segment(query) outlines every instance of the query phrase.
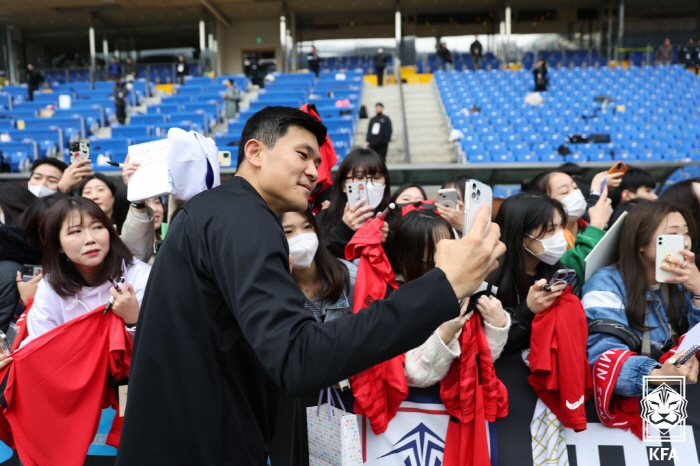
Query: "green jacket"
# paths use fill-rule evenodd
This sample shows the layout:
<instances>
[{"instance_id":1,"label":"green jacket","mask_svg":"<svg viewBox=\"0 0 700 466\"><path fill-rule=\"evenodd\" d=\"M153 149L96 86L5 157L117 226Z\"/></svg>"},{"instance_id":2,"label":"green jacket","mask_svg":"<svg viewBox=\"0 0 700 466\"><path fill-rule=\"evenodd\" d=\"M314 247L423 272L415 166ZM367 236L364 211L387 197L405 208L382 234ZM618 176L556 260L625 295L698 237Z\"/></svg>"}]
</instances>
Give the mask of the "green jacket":
<instances>
[{"instance_id":1,"label":"green jacket","mask_svg":"<svg viewBox=\"0 0 700 466\"><path fill-rule=\"evenodd\" d=\"M585 259L595 246L602 238L605 234L605 231L589 225L585 231L579 233L576 237L574 247L566 251L560 260L561 263L575 270L580 284L582 285L585 281Z\"/></svg>"}]
</instances>

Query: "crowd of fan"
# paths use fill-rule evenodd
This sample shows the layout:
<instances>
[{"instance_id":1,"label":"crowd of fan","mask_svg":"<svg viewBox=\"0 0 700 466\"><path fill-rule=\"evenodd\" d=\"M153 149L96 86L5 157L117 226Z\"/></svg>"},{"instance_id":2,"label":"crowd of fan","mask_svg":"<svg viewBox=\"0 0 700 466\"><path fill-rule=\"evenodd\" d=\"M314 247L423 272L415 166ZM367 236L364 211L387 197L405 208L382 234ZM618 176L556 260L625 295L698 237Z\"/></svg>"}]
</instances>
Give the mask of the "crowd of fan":
<instances>
[{"instance_id":1,"label":"crowd of fan","mask_svg":"<svg viewBox=\"0 0 700 466\"><path fill-rule=\"evenodd\" d=\"M478 313L493 360L529 348L533 318L551 307L565 291L566 285L546 286L556 271L567 267L577 271L570 290L581 301L587 317L611 319L631 328L641 339L647 333L654 348L667 351L688 329L700 321L700 274L696 255L700 241L696 227L700 218L700 179L672 184L658 199L655 190L658 182L645 170L632 167L625 173L600 172L588 181L564 167L524 181L522 193L494 201L493 216L507 250L498 267L485 280L499 291L463 301L461 316L442 324L424 344L406 354L405 374L410 387L428 387L440 382L461 350L457 340L466 322ZM112 308L133 335L150 269L168 226L178 212L169 212L167 199L157 197L136 205L126 201L126 182L139 165L126 162L122 184L92 171L87 160L68 166L54 159L40 159L33 165L28 186L7 182L0 184L0 329L5 331L32 305L26 318L28 335L24 343L115 298ZM399 285L417 279L435 267L435 249L440 239L462 237L464 195L468 174L444 181L443 188L457 189L457 209L429 200L422 185L410 183L393 190L385 161L371 149L355 149L344 158L335 175L332 192L323 204L312 205L305 213L285 213L278 218L289 243L292 276L306 297L305 306L319 324L352 313L357 263L345 260L346 247L360 227L393 204L381 230L383 246ZM683 375L690 384L696 382L699 365L694 358L680 368L641 354L625 362L614 392L625 397L641 397L643 375ZM627 212L613 265L600 269L584 284L586 257L623 212ZM684 235L686 248L668 262L668 270L675 274L665 292L654 277L655 239L660 234ZM607 334L591 334L588 339L588 357L591 367L605 350L627 348L622 340ZM370 202L347 203L346 183L366 181ZM43 265L43 273L25 282L22 272L23 264ZM108 277L125 277L128 287L118 294ZM13 360L5 354L0 365L5 366Z\"/></svg>"}]
</instances>

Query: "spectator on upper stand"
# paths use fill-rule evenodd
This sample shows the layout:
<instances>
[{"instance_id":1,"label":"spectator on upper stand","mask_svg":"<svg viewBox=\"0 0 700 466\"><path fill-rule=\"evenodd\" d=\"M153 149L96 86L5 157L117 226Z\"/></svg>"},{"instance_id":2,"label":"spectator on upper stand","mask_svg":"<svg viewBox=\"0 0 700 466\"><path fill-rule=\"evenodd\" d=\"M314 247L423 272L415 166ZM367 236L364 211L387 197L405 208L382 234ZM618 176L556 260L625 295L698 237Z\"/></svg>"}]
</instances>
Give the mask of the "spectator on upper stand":
<instances>
[{"instance_id":1,"label":"spectator on upper stand","mask_svg":"<svg viewBox=\"0 0 700 466\"><path fill-rule=\"evenodd\" d=\"M453 62L453 58L452 54L447 47L445 41L437 45L437 54L441 59L443 63L443 67L445 71L452 71L454 68Z\"/></svg>"},{"instance_id":2,"label":"spectator on upper stand","mask_svg":"<svg viewBox=\"0 0 700 466\"><path fill-rule=\"evenodd\" d=\"M229 79L223 81L227 89L223 92L223 96L225 103L225 118L230 119L235 118L238 113L238 105L240 101L240 95L236 86L233 80Z\"/></svg>"},{"instance_id":3,"label":"spectator on upper stand","mask_svg":"<svg viewBox=\"0 0 700 466\"><path fill-rule=\"evenodd\" d=\"M110 80L115 80L121 78L121 65L118 61L116 57L112 57L108 66L108 72Z\"/></svg>"},{"instance_id":4,"label":"spectator on upper stand","mask_svg":"<svg viewBox=\"0 0 700 466\"><path fill-rule=\"evenodd\" d=\"M679 59L680 63L687 67L694 67L694 56L693 52L695 47L693 38L689 38L686 44L680 48L679 53Z\"/></svg>"},{"instance_id":5,"label":"spectator on upper stand","mask_svg":"<svg viewBox=\"0 0 700 466\"><path fill-rule=\"evenodd\" d=\"M378 47L378 52L374 59L378 86L383 86L384 72L387 62L387 57L382 47Z\"/></svg>"},{"instance_id":6,"label":"spectator on upper stand","mask_svg":"<svg viewBox=\"0 0 700 466\"><path fill-rule=\"evenodd\" d=\"M32 64L27 64L27 70L26 77L28 93L28 100L33 102L33 93L38 90L42 82L44 82L44 77L40 72L35 70Z\"/></svg>"},{"instance_id":7,"label":"spectator on upper stand","mask_svg":"<svg viewBox=\"0 0 700 466\"><path fill-rule=\"evenodd\" d=\"M477 70L481 69L481 64L483 53L483 47L478 39L478 35L475 35L475 41L471 44L470 49L471 56L472 60L473 69Z\"/></svg>"},{"instance_id":8,"label":"spectator on upper stand","mask_svg":"<svg viewBox=\"0 0 700 466\"><path fill-rule=\"evenodd\" d=\"M187 64L183 55L179 55L176 65L176 75L177 81L180 85L184 85L185 81L185 76L188 76L190 73Z\"/></svg>"},{"instance_id":9,"label":"spectator on upper stand","mask_svg":"<svg viewBox=\"0 0 700 466\"><path fill-rule=\"evenodd\" d=\"M696 71L700 66L700 40L699 40L695 42L695 46L692 49L692 62L689 66L695 67Z\"/></svg>"},{"instance_id":10,"label":"spectator on upper stand","mask_svg":"<svg viewBox=\"0 0 700 466\"><path fill-rule=\"evenodd\" d=\"M668 38L666 38L663 44L657 49L656 56L656 65L670 65L673 60L673 48L671 44L671 40Z\"/></svg>"},{"instance_id":11,"label":"spectator on upper stand","mask_svg":"<svg viewBox=\"0 0 700 466\"><path fill-rule=\"evenodd\" d=\"M114 99L115 111L117 120L120 124L124 124L126 120L126 112L127 96L129 92L125 85L121 82L119 78L114 79L115 83L112 90L112 94Z\"/></svg>"},{"instance_id":12,"label":"spectator on upper stand","mask_svg":"<svg viewBox=\"0 0 700 466\"><path fill-rule=\"evenodd\" d=\"M309 70L315 74L316 78L320 77L319 76L321 59L317 54L316 46L312 46L312 49L308 56L306 57Z\"/></svg>"},{"instance_id":13,"label":"spectator on upper stand","mask_svg":"<svg viewBox=\"0 0 700 466\"><path fill-rule=\"evenodd\" d=\"M547 76L547 67L546 63L544 59L539 59L533 70L535 85L534 92L546 92L547 88L548 81Z\"/></svg>"},{"instance_id":14,"label":"spectator on upper stand","mask_svg":"<svg viewBox=\"0 0 700 466\"><path fill-rule=\"evenodd\" d=\"M388 145L391 141L392 131L392 124L390 118L382 113L384 108L383 104L378 102L375 106L376 115L370 120L367 132L365 147L372 149L380 155L385 162L386 160Z\"/></svg>"},{"instance_id":15,"label":"spectator on upper stand","mask_svg":"<svg viewBox=\"0 0 700 466\"><path fill-rule=\"evenodd\" d=\"M125 79L129 79L129 76L132 76L132 73L137 71L136 65L133 61L131 57L126 57L125 62L122 70L124 74Z\"/></svg>"}]
</instances>

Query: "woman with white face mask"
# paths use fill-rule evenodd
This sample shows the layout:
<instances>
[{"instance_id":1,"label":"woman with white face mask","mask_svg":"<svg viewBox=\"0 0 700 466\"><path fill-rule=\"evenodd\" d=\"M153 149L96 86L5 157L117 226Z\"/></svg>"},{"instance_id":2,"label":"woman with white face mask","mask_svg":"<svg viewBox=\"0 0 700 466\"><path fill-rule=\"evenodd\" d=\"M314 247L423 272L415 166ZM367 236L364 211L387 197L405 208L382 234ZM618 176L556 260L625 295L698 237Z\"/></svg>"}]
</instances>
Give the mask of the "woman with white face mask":
<instances>
[{"instance_id":1,"label":"woman with white face mask","mask_svg":"<svg viewBox=\"0 0 700 466\"><path fill-rule=\"evenodd\" d=\"M585 258L605 234L604 230L611 214L611 201L608 197L608 188L612 189L620 184L622 173L610 174L604 172L598 173L594 178L591 184L591 193L586 200L576 183L568 174L562 172L554 171L542 173L528 182L523 182L523 192L535 192L543 194L560 202L564 209L565 217L563 234L566 240L567 252L561 262L569 264L577 273L579 279L583 285L585 266ZM600 191L604 178L607 185Z\"/></svg>"},{"instance_id":2,"label":"woman with white face mask","mask_svg":"<svg viewBox=\"0 0 700 466\"><path fill-rule=\"evenodd\" d=\"M389 205L391 193L391 186L386 165L380 155L370 149L357 149L350 152L342 161L335 176L329 208L321 211L316 218L321 228L321 236L322 240L332 255L339 258L345 258L345 247L355 233L366 221L385 209ZM362 200L350 205L347 195L347 187L348 183L364 183L366 188L368 201ZM382 230L385 250L390 250L389 225L385 222Z\"/></svg>"},{"instance_id":3,"label":"woman with white face mask","mask_svg":"<svg viewBox=\"0 0 700 466\"><path fill-rule=\"evenodd\" d=\"M355 264L335 258L330 254L317 235L317 226L316 221L310 209L303 213L290 212L281 215L279 219L289 243L290 259L292 266L292 276L306 297L305 307L311 311L318 322L325 322L351 313L354 293L354 285L357 267Z\"/></svg>"},{"instance_id":4,"label":"woman with white face mask","mask_svg":"<svg viewBox=\"0 0 700 466\"><path fill-rule=\"evenodd\" d=\"M487 277L487 282L498 287L498 297L511 315L512 325L504 352L523 349L529 347L531 326L534 316L550 307L566 288L562 285L552 286L550 292L543 288L559 269L570 268L568 263L562 261L567 248L563 220L565 216L564 208L558 201L538 193L522 193L506 199L500 208L495 221L501 228L501 240L506 244L507 250L498 268ZM580 289L578 273L572 284L574 294L579 295Z\"/></svg>"}]
</instances>

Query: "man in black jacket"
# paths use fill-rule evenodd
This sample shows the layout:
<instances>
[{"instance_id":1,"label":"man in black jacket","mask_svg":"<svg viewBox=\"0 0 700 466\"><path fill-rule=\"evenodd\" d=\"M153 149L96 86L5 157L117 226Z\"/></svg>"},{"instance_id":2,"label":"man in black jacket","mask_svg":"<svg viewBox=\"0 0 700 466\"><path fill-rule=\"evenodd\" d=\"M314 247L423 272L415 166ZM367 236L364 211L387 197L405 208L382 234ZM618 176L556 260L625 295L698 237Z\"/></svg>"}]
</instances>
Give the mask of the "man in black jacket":
<instances>
[{"instance_id":1,"label":"man in black jacket","mask_svg":"<svg viewBox=\"0 0 700 466\"><path fill-rule=\"evenodd\" d=\"M312 50L307 57L307 62L309 70L315 74L316 78L320 77L319 76L321 59L317 54L316 46L312 46Z\"/></svg>"},{"instance_id":2,"label":"man in black jacket","mask_svg":"<svg viewBox=\"0 0 700 466\"><path fill-rule=\"evenodd\" d=\"M115 109L117 119L120 124L124 124L126 117L126 110L127 96L129 91L123 83L117 78L114 82L115 82L114 86L112 90L112 94L114 99Z\"/></svg>"},{"instance_id":3,"label":"man in black jacket","mask_svg":"<svg viewBox=\"0 0 700 466\"><path fill-rule=\"evenodd\" d=\"M376 152L386 161L386 157L389 143L391 141L392 131L392 126L390 118L383 114L383 104L378 102L375 106L376 115L371 119L370 119L366 137L365 147L368 147L372 149Z\"/></svg>"},{"instance_id":4,"label":"man in black jacket","mask_svg":"<svg viewBox=\"0 0 700 466\"><path fill-rule=\"evenodd\" d=\"M471 56L472 60L473 70L477 70L481 69L481 61L483 53L483 49L482 45L478 39L478 35L475 35L475 41L471 44L470 49Z\"/></svg>"},{"instance_id":5,"label":"man in black jacket","mask_svg":"<svg viewBox=\"0 0 700 466\"><path fill-rule=\"evenodd\" d=\"M680 62L686 67L690 67L694 66L693 52L695 47L694 46L694 41L691 37L684 46L679 49L678 57Z\"/></svg>"},{"instance_id":6,"label":"man in black jacket","mask_svg":"<svg viewBox=\"0 0 700 466\"><path fill-rule=\"evenodd\" d=\"M378 86L383 86L383 82L384 72L386 65L387 59L385 54L383 48L380 47L376 56L375 57L375 64L377 80Z\"/></svg>"},{"instance_id":7,"label":"man in black jacket","mask_svg":"<svg viewBox=\"0 0 700 466\"><path fill-rule=\"evenodd\" d=\"M35 70L32 64L27 64L27 70L26 77L28 92L28 100L33 102L33 93L39 89L40 84L44 81L44 77L40 72Z\"/></svg>"},{"instance_id":8,"label":"man in black jacket","mask_svg":"<svg viewBox=\"0 0 700 466\"><path fill-rule=\"evenodd\" d=\"M504 250L498 226L492 223L485 238L489 209L484 206L472 231L462 240L442 240L437 247L435 269L397 289L386 299L373 302L363 311L319 326L304 305L304 295L291 277L288 244L277 218L282 212L304 212L318 176L319 146L325 142L326 129L320 122L298 109L269 106L249 118L243 131L238 156L238 173L227 183L199 194L186 203L172 223L150 275L139 317L130 373L128 401L116 464L120 466L198 465L265 466L282 393L302 397L422 344L440 324L459 315L459 299L474 293Z\"/></svg>"}]
</instances>

